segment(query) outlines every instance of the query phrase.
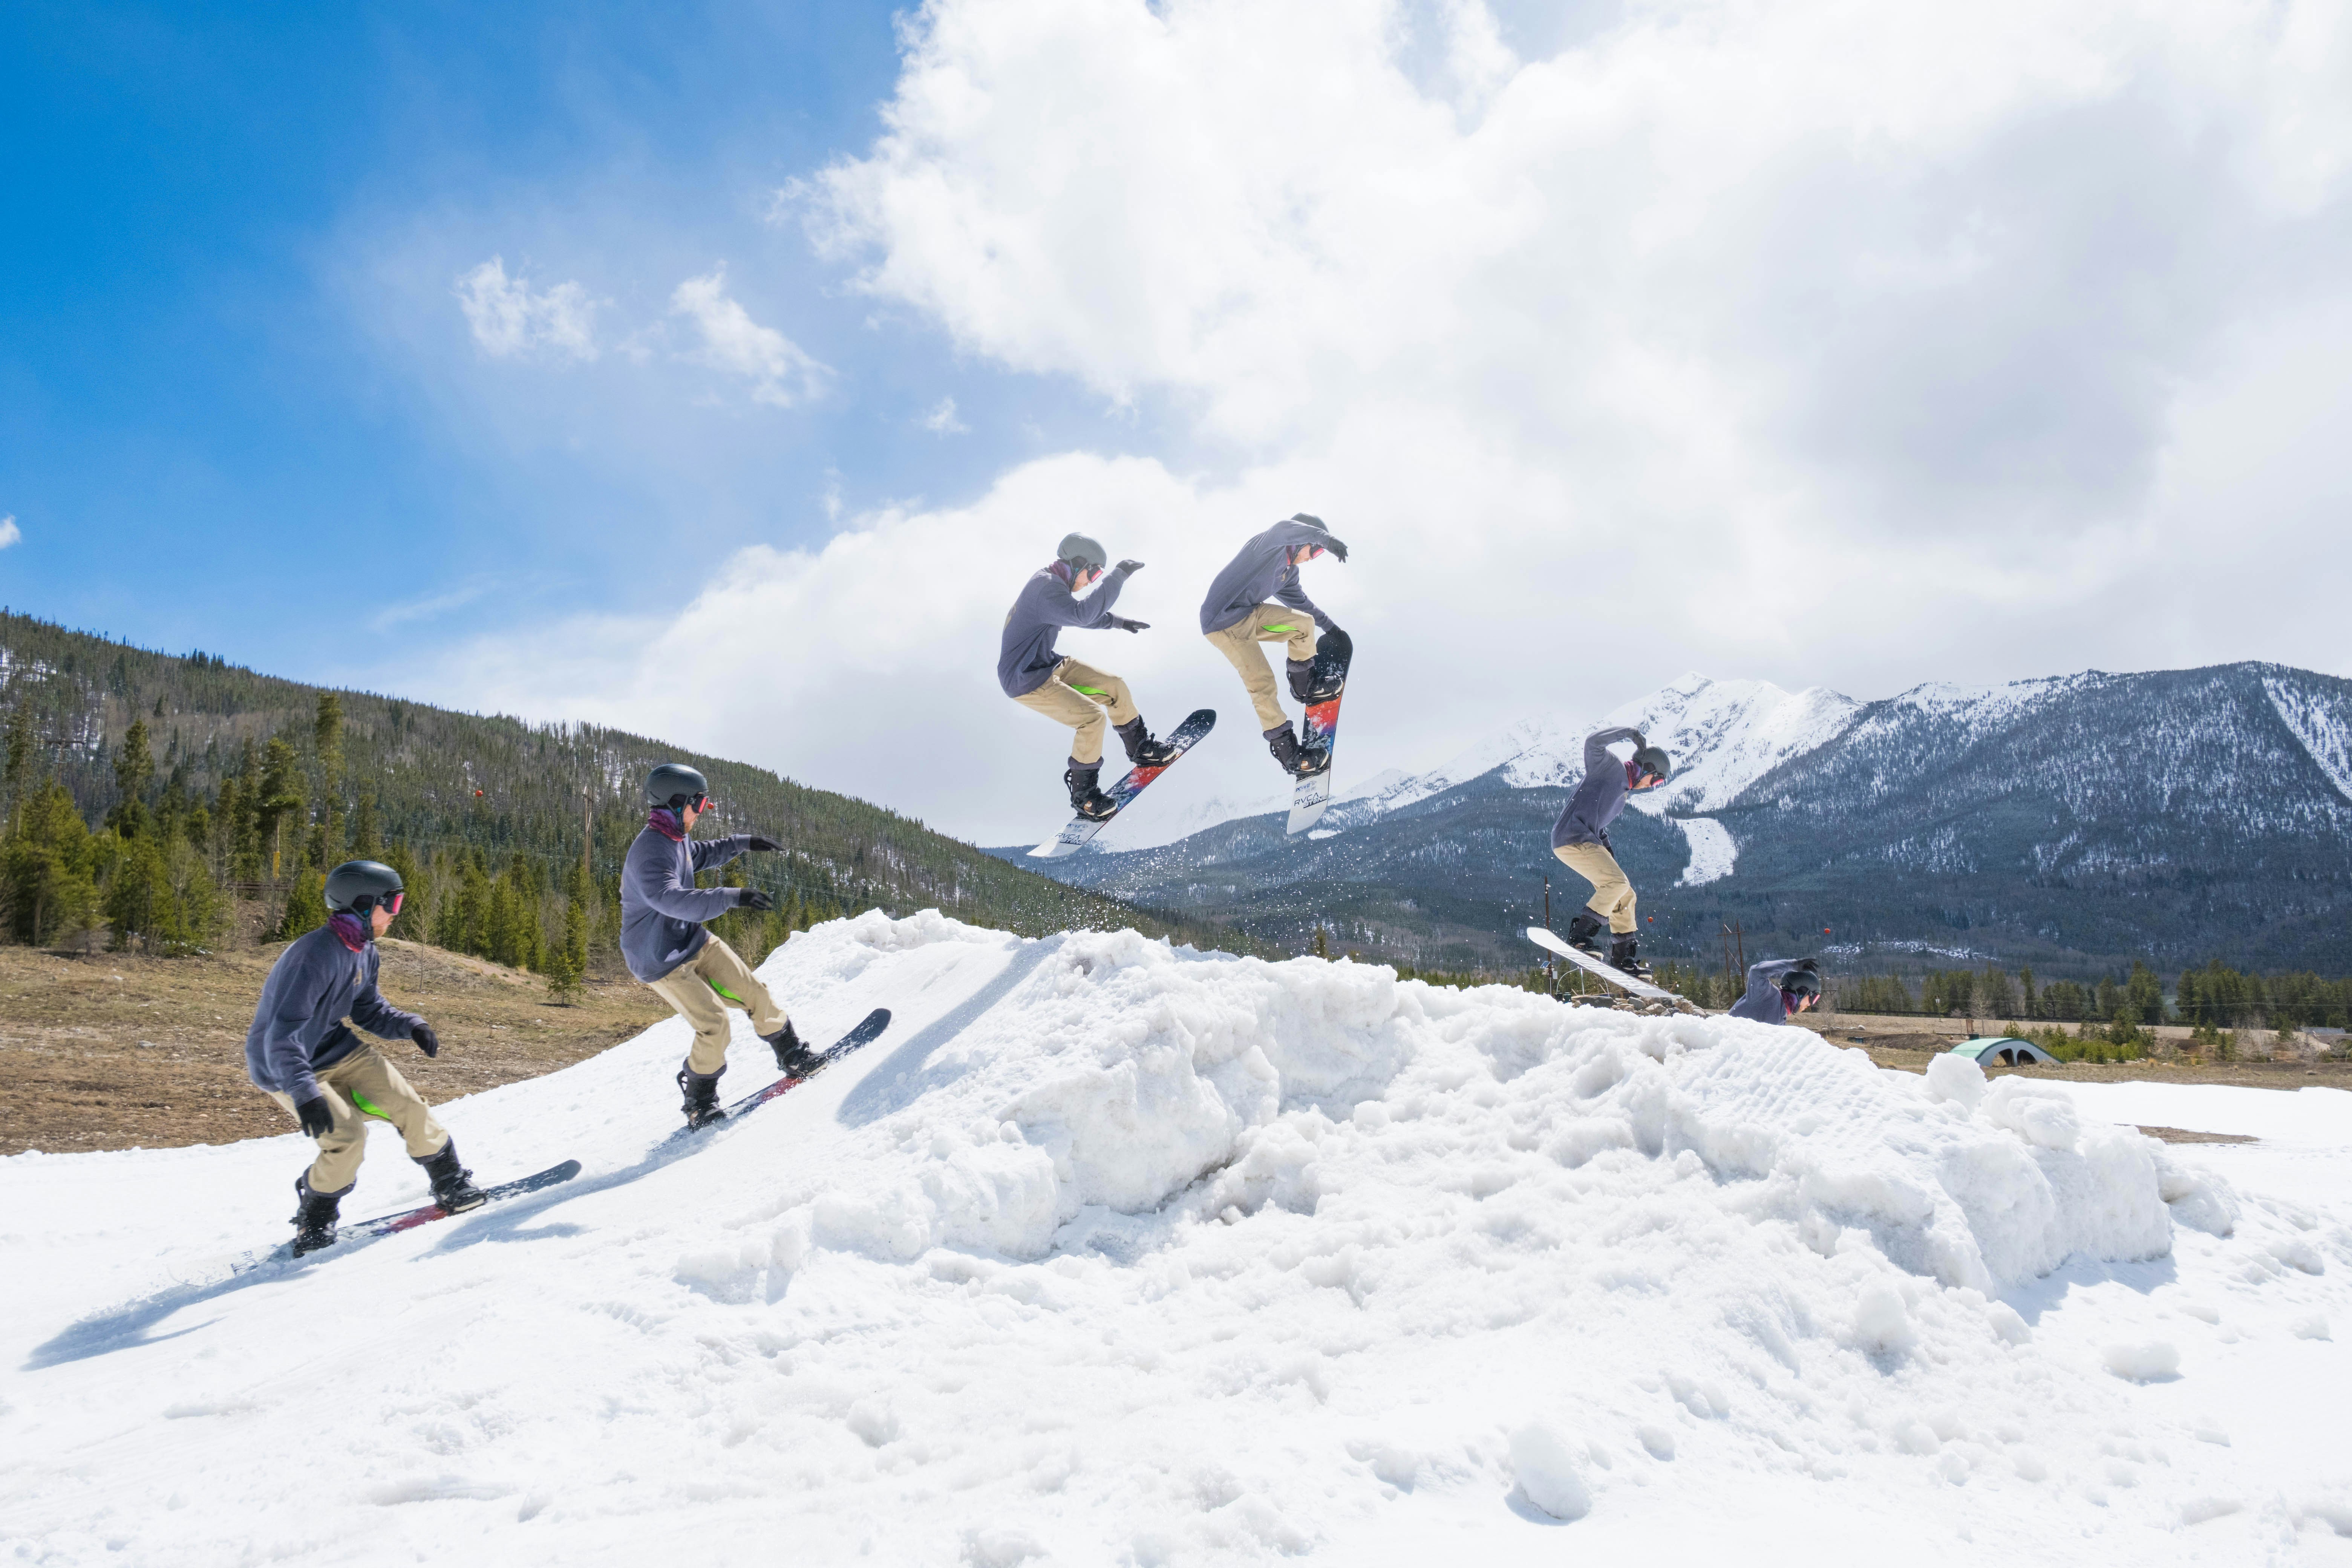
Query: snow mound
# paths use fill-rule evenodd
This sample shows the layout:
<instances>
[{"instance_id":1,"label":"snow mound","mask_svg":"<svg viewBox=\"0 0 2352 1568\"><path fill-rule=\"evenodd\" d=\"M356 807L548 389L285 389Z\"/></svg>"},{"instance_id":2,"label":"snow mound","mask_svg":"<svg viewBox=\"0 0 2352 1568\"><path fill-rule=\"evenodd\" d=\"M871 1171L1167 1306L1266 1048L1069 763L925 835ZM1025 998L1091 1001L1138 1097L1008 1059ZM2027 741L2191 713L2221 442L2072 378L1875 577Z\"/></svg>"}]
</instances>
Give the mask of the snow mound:
<instances>
[{"instance_id":1,"label":"snow mound","mask_svg":"<svg viewBox=\"0 0 2352 1568\"><path fill-rule=\"evenodd\" d=\"M2136 1404L2197 1383L2209 1316L2049 1335L2067 1290L2167 1289L2178 1215L2220 1284L2324 1323L2352 1260L2352 1232L2323 1209L2239 1201L2226 1183L2038 1083L1885 1072L1801 1029L1573 1009L1516 989L1435 990L1374 966L1208 955L1117 931L1023 940L926 914L867 915L799 934L761 968L813 1038L830 1038L877 1004L896 1014L883 1039L751 1118L667 1153L685 1027L673 1020L567 1071L451 1103L442 1113L486 1178L575 1155L587 1169L567 1187L289 1268L224 1279L219 1252L276 1225L302 1147L294 1136L212 1149L0 1161L1 1267L23 1284L0 1391L14 1534L41 1561L417 1560L461 1542L477 1561L651 1562L688 1529L717 1561L766 1560L779 1542L810 1561L1207 1563L1308 1554L1350 1563L1478 1558L1532 1527L1574 1530L1582 1552L1710 1562L1748 1532L1809 1542L1807 1562L1872 1562L1893 1542L1948 1542L1947 1488L2009 1488L2001 1507L1972 1510L1979 1547L2017 1551L2127 1519L2168 1532L2221 1482L2210 1461L2164 1471L2143 1446L2193 1441L2199 1415ZM414 1201L415 1170L385 1138L362 1174L360 1215ZM740 1024L731 1091L765 1081L764 1047Z\"/></svg>"}]
</instances>

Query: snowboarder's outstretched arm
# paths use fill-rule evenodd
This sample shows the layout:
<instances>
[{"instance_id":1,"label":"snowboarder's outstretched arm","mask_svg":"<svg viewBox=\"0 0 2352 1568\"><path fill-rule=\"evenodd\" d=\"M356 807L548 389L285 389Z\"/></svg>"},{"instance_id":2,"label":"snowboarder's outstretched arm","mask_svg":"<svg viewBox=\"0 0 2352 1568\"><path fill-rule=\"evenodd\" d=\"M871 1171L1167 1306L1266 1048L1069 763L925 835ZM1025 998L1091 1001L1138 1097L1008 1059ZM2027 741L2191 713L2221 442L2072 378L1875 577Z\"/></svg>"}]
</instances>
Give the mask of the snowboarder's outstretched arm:
<instances>
[{"instance_id":1,"label":"snowboarder's outstretched arm","mask_svg":"<svg viewBox=\"0 0 2352 1568\"><path fill-rule=\"evenodd\" d=\"M696 871L699 872L722 867L751 849L751 835L739 835L711 840L689 841L688 847Z\"/></svg>"},{"instance_id":2,"label":"snowboarder's outstretched arm","mask_svg":"<svg viewBox=\"0 0 2352 1568\"><path fill-rule=\"evenodd\" d=\"M668 847L654 835L641 836L637 846L645 846L649 837L656 847L642 854L634 845L625 869L627 894L635 900L671 919L700 923L716 918L738 906L740 890L731 888L698 889L681 879L675 855L666 852ZM706 847L724 847L739 841L728 839L692 844L697 870L704 868L700 852ZM731 859L740 847L727 852L724 859Z\"/></svg>"},{"instance_id":3,"label":"snowboarder's outstretched arm","mask_svg":"<svg viewBox=\"0 0 2352 1568\"><path fill-rule=\"evenodd\" d=\"M1044 618L1061 626L1079 629L1101 629L1108 626L1113 619L1110 613L1129 574L1141 563L1124 562L1110 569L1092 590L1082 597L1072 594L1066 584L1056 578L1053 586L1036 598L1034 608Z\"/></svg>"},{"instance_id":4,"label":"snowboarder's outstretched arm","mask_svg":"<svg viewBox=\"0 0 2352 1568\"><path fill-rule=\"evenodd\" d=\"M1638 751L1647 742L1640 731L1627 727L1615 727L1599 731L1588 737L1584 746L1584 766L1588 775L1601 772L1604 768L1616 764L1616 760L1608 751L1609 746L1621 741L1631 741Z\"/></svg>"}]
</instances>

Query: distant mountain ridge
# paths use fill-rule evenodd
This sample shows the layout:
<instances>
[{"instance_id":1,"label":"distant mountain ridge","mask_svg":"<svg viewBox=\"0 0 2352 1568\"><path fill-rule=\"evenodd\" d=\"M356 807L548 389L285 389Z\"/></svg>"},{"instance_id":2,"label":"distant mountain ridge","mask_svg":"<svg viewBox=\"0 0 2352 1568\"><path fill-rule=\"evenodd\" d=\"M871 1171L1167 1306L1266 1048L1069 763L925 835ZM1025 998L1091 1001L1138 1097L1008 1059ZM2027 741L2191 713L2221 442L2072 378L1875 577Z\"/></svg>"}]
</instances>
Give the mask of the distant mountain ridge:
<instances>
[{"instance_id":1,"label":"distant mountain ridge","mask_svg":"<svg viewBox=\"0 0 2352 1568\"><path fill-rule=\"evenodd\" d=\"M1270 815L1233 816L1169 843L1074 858L1058 873L1087 887L1237 923L1285 942L1322 918L1366 951L1424 964L1518 962L1513 931L1541 906L1541 877L1554 876L1556 915L1580 901L1584 887L1549 856L1549 826L1582 770L1583 736L1606 725L1631 724L1675 754L1676 776L1612 833L1643 896L1644 928L1659 950L1711 954L1730 921L1756 942L1887 957L1928 951L2092 971L2140 955L2176 964L2216 956L2258 966L2352 969L2352 682L2280 666L2248 663L2183 671L2074 674L1977 689L1934 682L1878 701L1692 674L1583 725L1533 716L1424 773L1379 775L1335 805L1313 842L1286 840Z\"/></svg>"}]
</instances>

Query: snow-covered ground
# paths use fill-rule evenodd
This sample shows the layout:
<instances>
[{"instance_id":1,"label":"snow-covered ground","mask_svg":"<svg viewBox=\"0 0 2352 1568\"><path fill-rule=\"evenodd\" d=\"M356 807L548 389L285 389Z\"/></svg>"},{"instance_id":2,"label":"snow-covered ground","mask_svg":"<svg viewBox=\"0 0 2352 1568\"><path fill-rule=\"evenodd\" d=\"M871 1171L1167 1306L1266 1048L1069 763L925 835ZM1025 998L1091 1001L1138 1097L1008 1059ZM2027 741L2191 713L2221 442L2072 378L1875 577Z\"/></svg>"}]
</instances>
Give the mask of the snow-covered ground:
<instances>
[{"instance_id":1,"label":"snow-covered ground","mask_svg":"<svg viewBox=\"0 0 2352 1568\"><path fill-rule=\"evenodd\" d=\"M1435 992L1366 965L1199 955L1118 932L1024 941L929 915L845 921L797 937L763 968L812 1037L830 1037L877 1004L897 1015L879 1044L679 1159L652 1152L674 1127L676 1022L561 1073L448 1105L443 1115L485 1180L578 1156L584 1174L552 1193L224 1282L227 1257L283 1229L303 1142L0 1160L0 1549L10 1562L1213 1563L1304 1555L1336 1563L2352 1563L2352 1095L1999 1081L1956 1062L1923 1081L1789 1028L1580 1012L1519 991ZM421 1177L381 1134L350 1211L370 1215L421 1199ZM2253 1146L2163 1147L2116 1121L2255 1133ZM742 1035L730 1091L762 1079L763 1047Z\"/></svg>"}]
</instances>

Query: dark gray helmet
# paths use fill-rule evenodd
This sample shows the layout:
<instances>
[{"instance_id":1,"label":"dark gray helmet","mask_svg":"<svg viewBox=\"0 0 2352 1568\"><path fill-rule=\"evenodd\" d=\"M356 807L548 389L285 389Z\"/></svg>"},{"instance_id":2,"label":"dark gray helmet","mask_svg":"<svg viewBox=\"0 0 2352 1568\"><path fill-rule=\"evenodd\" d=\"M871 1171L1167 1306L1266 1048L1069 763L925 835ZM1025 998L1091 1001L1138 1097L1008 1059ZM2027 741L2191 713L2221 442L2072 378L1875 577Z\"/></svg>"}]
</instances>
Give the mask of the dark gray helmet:
<instances>
[{"instance_id":1,"label":"dark gray helmet","mask_svg":"<svg viewBox=\"0 0 2352 1568\"><path fill-rule=\"evenodd\" d=\"M1320 518L1311 514L1302 512L1292 515L1287 521L1307 526L1321 531L1328 532L1328 527Z\"/></svg>"},{"instance_id":2,"label":"dark gray helmet","mask_svg":"<svg viewBox=\"0 0 2352 1568\"><path fill-rule=\"evenodd\" d=\"M1664 749L1654 745L1645 745L1635 752L1632 760L1637 775L1654 775L1661 784L1671 776L1672 766L1669 755Z\"/></svg>"},{"instance_id":3,"label":"dark gray helmet","mask_svg":"<svg viewBox=\"0 0 2352 1568\"><path fill-rule=\"evenodd\" d=\"M1792 998L1819 998L1822 993L1822 985L1819 974L1811 968L1799 968L1785 973L1780 981L1780 989Z\"/></svg>"},{"instance_id":4,"label":"dark gray helmet","mask_svg":"<svg viewBox=\"0 0 2352 1568\"><path fill-rule=\"evenodd\" d=\"M1074 531L1065 536L1057 548L1057 560L1082 568L1099 571L1105 568L1108 562L1107 552L1101 543L1089 536Z\"/></svg>"},{"instance_id":5,"label":"dark gray helmet","mask_svg":"<svg viewBox=\"0 0 2352 1568\"><path fill-rule=\"evenodd\" d=\"M664 763L654 768L646 777L645 794L648 805L677 810L708 797L708 784L704 774L692 767L676 763Z\"/></svg>"},{"instance_id":6,"label":"dark gray helmet","mask_svg":"<svg viewBox=\"0 0 2352 1568\"><path fill-rule=\"evenodd\" d=\"M394 868L376 860L352 860L338 866L325 878L324 900L329 910L335 912L365 913L404 891L403 879Z\"/></svg>"}]
</instances>

